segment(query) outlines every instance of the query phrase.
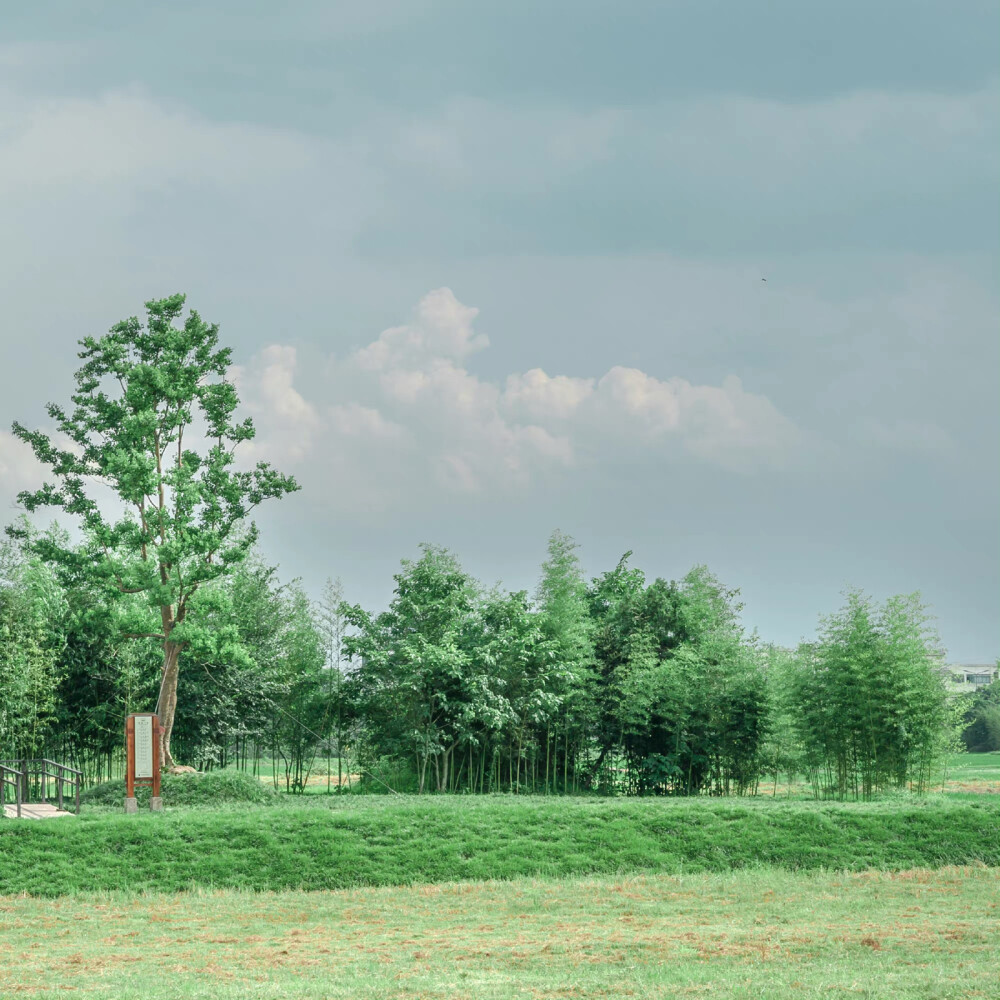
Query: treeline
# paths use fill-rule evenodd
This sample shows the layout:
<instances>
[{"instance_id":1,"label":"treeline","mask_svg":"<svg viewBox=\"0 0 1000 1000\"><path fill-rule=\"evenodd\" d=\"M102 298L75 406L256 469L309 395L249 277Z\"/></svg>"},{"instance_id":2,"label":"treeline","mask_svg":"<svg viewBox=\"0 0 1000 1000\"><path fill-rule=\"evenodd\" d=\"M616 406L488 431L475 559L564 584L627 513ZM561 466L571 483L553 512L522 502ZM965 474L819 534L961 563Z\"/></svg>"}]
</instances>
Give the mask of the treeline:
<instances>
[{"instance_id":1,"label":"treeline","mask_svg":"<svg viewBox=\"0 0 1000 1000\"><path fill-rule=\"evenodd\" d=\"M946 752L955 746L962 707L949 702L934 659L935 639L917 594L877 604L859 592L849 592L843 609L822 620L817 639L791 651L770 646L741 628L737 596L701 565L679 580L647 579L624 555L616 567L586 582L571 538L554 533L535 594L483 588L442 548L423 545L420 559L402 562L391 606L378 615L344 601L339 584L329 583L320 601L311 602L298 582L283 584L256 554L197 595L184 648L173 742L175 758L202 768L233 766L255 771L274 761L276 779L299 791L320 759L334 759L330 787L361 783L362 788L466 793L753 794L765 783L806 775L819 795L866 797L891 788L928 789ZM27 554L31 545L11 540L0 547L0 758L47 755L80 765L92 782L119 773L124 715L153 708L164 657L156 640L136 637L153 609L129 594L110 605Z\"/></svg>"},{"instance_id":2,"label":"treeline","mask_svg":"<svg viewBox=\"0 0 1000 1000\"><path fill-rule=\"evenodd\" d=\"M155 610L139 595L122 594L113 602L67 580L66 575L25 554L39 538L24 520L25 542L0 541L0 759L47 756L81 768L89 784L123 773L123 724L127 714L155 708L163 661L161 644L154 639L131 637L149 630ZM331 719L335 718L339 673L331 668L321 617L298 582L279 583L275 571L253 553L216 586L199 593L184 654L182 691L175 738L183 761L205 768L230 765L258 771L262 759L278 761L287 787L300 786L320 745L330 741ZM54 527L50 532L62 546L69 544L66 534Z\"/></svg>"}]
</instances>

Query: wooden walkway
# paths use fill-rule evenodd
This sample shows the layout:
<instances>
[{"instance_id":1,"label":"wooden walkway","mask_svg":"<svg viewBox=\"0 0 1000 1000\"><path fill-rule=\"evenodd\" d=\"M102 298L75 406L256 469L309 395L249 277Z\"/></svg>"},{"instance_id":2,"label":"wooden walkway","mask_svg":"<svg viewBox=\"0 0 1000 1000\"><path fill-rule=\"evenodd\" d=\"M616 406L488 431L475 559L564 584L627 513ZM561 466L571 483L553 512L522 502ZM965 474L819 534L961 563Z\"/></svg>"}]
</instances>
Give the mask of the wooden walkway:
<instances>
[{"instance_id":1,"label":"wooden walkway","mask_svg":"<svg viewBox=\"0 0 1000 1000\"><path fill-rule=\"evenodd\" d=\"M58 818L79 813L82 773L78 770L46 758L0 760L0 803L2 807L2 819L12 818L39 819ZM74 814L61 807L67 804L74 809ZM41 799L40 803L28 799Z\"/></svg>"},{"instance_id":2,"label":"wooden walkway","mask_svg":"<svg viewBox=\"0 0 1000 1000\"><path fill-rule=\"evenodd\" d=\"M21 819L41 819L71 817L73 813L59 809L54 805L46 803L21 804ZM11 819L17 819L17 807L13 804L4 804L4 816Z\"/></svg>"}]
</instances>

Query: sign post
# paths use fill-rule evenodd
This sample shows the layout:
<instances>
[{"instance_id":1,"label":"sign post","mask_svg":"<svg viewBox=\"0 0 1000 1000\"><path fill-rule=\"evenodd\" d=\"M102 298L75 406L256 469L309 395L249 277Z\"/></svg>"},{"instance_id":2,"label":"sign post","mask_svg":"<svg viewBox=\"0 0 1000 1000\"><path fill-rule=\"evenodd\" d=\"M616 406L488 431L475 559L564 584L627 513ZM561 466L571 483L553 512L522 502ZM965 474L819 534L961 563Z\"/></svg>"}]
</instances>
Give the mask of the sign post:
<instances>
[{"instance_id":1,"label":"sign post","mask_svg":"<svg viewBox=\"0 0 1000 1000\"><path fill-rule=\"evenodd\" d=\"M135 789L136 784L152 786L151 811L162 810L162 800L160 794L160 729L158 716L153 713L135 713L126 717L126 788L125 813L137 812Z\"/></svg>"}]
</instances>

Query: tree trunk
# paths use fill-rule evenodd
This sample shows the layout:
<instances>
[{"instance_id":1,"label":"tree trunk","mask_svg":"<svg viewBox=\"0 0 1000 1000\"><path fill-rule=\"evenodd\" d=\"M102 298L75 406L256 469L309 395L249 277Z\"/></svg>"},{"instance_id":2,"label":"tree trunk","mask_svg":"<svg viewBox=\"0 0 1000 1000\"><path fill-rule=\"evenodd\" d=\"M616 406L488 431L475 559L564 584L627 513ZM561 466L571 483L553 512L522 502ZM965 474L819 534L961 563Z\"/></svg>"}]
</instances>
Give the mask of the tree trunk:
<instances>
[{"instance_id":1,"label":"tree trunk","mask_svg":"<svg viewBox=\"0 0 1000 1000\"><path fill-rule=\"evenodd\" d=\"M170 751L170 741L176 710L179 667L180 644L167 641L164 645L164 661L161 678L161 683L156 711L160 724L160 751L161 767L166 768L174 767L175 763Z\"/></svg>"}]
</instances>

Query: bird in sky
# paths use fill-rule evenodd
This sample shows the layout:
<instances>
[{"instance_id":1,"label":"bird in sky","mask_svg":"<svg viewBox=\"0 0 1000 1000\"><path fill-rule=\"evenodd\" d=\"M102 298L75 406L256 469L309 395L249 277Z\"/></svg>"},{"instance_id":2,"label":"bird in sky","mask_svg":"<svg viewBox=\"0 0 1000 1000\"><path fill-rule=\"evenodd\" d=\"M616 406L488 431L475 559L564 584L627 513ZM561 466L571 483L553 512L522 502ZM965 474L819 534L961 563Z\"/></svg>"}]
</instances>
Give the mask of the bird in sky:
<instances>
[{"instance_id":1,"label":"bird in sky","mask_svg":"<svg viewBox=\"0 0 1000 1000\"><path fill-rule=\"evenodd\" d=\"M763 277L762 276L761 281L766 283L767 279Z\"/></svg>"}]
</instances>

